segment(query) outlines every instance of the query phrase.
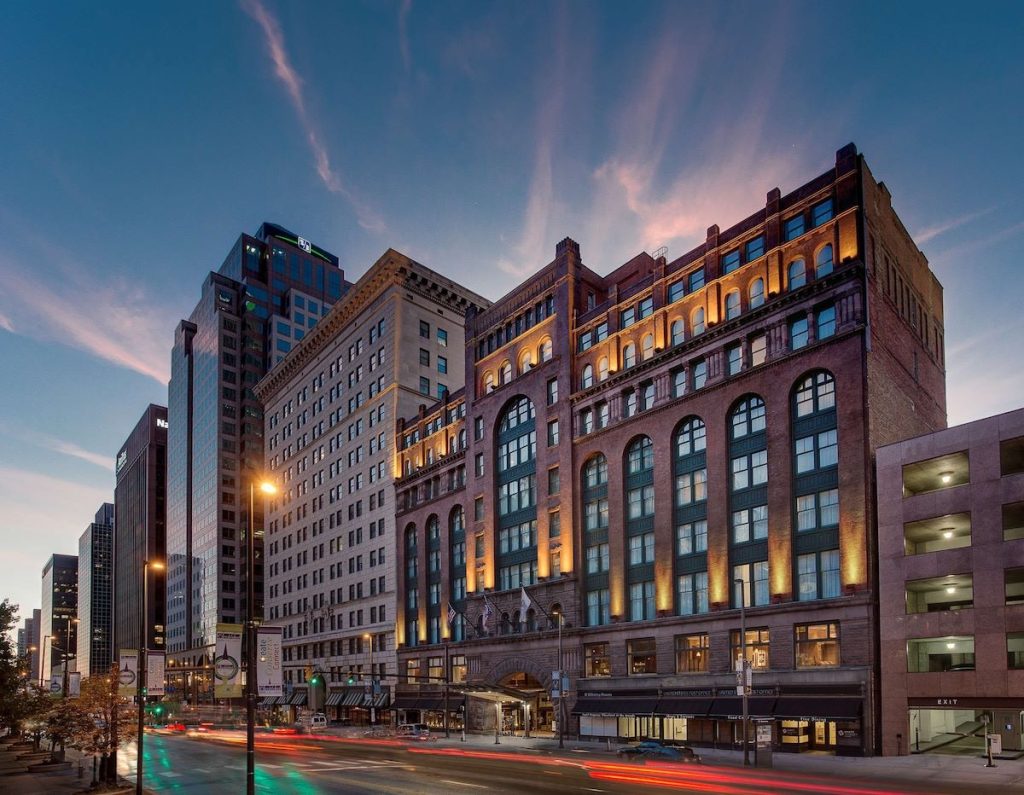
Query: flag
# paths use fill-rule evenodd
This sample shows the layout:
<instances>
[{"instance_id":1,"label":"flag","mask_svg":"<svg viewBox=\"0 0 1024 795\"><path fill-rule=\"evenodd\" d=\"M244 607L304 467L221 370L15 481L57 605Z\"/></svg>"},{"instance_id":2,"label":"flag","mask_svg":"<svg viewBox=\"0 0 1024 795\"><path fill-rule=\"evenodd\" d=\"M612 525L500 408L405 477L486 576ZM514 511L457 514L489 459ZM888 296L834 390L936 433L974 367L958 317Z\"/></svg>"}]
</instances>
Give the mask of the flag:
<instances>
[{"instance_id":1,"label":"flag","mask_svg":"<svg viewBox=\"0 0 1024 795\"><path fill-rule=\"evenodd\" d=\"M447 611L447 618L449 627L453 626L457 613L457 612L449 600Z\"/></svg>"},{"instance_id":2,"label":"flag","mask_svg":"<svg viewBox=\"0 0 1024 795\"><path fill-rule=\"evenodd\" d=\"M530 598L525 589L525 587L521 586L520 613L520 622L525 623L527 619L527 613L531 604Z\"/></svg>"},{"instance_id":3,"label":"flag","mask_svg":"<svg viewBox=\"0 0 1024 795\"><path fill-rule=\"evenodd\" d=\"M490 621L494 612L493 607L485 595L484 602L482 619L483 629L488 630Z\"/></svg>"}]
</instances>

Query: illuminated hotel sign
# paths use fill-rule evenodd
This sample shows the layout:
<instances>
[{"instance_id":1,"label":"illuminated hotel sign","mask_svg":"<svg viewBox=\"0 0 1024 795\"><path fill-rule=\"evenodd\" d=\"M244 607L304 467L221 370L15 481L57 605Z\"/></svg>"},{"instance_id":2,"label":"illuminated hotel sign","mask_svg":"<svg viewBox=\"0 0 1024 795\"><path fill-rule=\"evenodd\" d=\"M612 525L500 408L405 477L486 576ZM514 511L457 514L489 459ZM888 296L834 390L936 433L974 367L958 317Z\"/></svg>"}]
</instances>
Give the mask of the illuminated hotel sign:
<instances>
[{"instance_id":1,"label":"illuminated hotel sign","mask_svg":"<svg viewBox=\"0 0 1024 795\"><path fill-rule=\"evenodd\" d=\"M119 474L121 470L126 463L127 459L127 453L126 449L122 449L118 454L116 462L116 467L115 474Z\"/></svg>"},{"instance_id":2,"label":"illuminated hotel sign","mask_svg":"<svg viewBox=\"0 0 1024 795\"><path fill-rule=\"evenodd\" d=\"M168 429L168 421L164 419L158 418L156 420L156 427L164 429Z\"/></svg>"},{"instance_id":3,"label":"illuminated hotel sign","mask_svg":"<svg viewBox=\"0 0 1024 795\"><path fill-rule=\"evenodd\" d=\"M302 237L297 237L297 246L304 251L308 253L312 253L312 247L310 242Z\"/></svg>"}]
</instances>

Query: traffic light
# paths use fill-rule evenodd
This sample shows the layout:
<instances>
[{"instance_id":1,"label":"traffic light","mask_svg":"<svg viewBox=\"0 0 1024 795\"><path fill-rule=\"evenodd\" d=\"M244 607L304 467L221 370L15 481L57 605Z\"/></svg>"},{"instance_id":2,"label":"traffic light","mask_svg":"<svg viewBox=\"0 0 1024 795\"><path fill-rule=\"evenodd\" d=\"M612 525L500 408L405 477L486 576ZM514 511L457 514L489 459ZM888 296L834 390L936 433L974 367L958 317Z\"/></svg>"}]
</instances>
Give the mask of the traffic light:
<instances>
[{"instance_id":1,"label":"traffic light","mask_svg":"<svg viewBox=\"0 0 1024 795\"><path fill-rule=\"evenodd\" d=\"M354 674L350 672L347 679L347 685L351 685L355 684L356 678Z\"/></svg>"},{"instance_id":2,"label":"traffic light","mask_svg":"<svg viewBox=\"0 0 1024 795\"><path fill-rule=\"evenodd\" d=\"M157 717L161 716L164 710L164 708L160 705L156 705L154 708L154 713Z\"/></svg>"},{"instance_id":3,"label":"traffic light","mask_svg":"<svg viewBox=\"0 0 1024 795\"><path fill-rule=\"evenodd\" d=\"M314 673L309 680L310 686L316 686L320 684L322 680L319 674Z\"/></svg>"}]
</instances>

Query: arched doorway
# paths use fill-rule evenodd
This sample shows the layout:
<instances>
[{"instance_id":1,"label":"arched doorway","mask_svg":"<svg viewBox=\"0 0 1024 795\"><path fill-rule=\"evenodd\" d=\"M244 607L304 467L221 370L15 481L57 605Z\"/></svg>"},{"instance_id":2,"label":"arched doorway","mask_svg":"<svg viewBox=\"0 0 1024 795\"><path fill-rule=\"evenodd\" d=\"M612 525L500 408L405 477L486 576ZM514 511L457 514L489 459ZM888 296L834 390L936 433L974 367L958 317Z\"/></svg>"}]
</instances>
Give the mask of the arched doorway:
<instances>
[{"instance_id":1,"label":"arched doorway","mask_svg":"<svg viewBox=\"0 0 1024 795\"><path fill-rule=\"evenodd\" d=\"M529 672L523 671L514 671L501 678L498 683L500 687L510 693L514 692L520 695L519 699L510 698L501 703L502 722L501 731L506 734L531 734L538 731L550 731L554 713L549 691L542 682Z\"/></svg>"}]
</instances>

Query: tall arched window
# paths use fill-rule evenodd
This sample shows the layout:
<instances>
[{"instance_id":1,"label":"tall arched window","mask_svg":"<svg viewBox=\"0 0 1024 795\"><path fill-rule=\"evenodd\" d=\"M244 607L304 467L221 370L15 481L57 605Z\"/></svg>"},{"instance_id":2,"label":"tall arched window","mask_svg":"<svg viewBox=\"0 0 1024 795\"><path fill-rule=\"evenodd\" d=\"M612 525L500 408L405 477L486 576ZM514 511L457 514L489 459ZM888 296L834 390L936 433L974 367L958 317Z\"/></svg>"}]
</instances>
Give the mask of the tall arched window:
<instances>
[{"instance_id":1,"label":"tall arched window","mask_svg":"<svg viewBox=\"0 0 1024 795\"><path fill-rule=\"evenodd\" d=\"M679 319L672 322L671 327L671 344L674 346L681 344L685 341L685 325L683 319Z\"/></svg>"},{"instance_id":2,"label":"tall arched window","mask_svg":"<svg viewBox=\"0 0 1024 795\"><path fill-rule=\"evenodd\" d=\"M539 354L539 358L541 362L546 362L552 359L553 355L553 344L551 338L546 338L540 343Z\"/></svg>"},{"instance_id":3,"label":"tall arched window","mask_svg":"<svg viewBox=\"0 0 1024 795\"><path fill-rule=\"evenodd\" d=\"M806 285L806 268L804 258L796 258L789 263L787 267L787 282L789 290L793 290Z\"/></svg>"},{"instance_id":4,"label":"tall arched window","mask_svg":"<svg viewBox=\"0 0 1024 795\"><path fill-rule=\"evenodd\" d=\"M694 336L701 334L705 331L705 312L703 307L698 307L693 313L691 317L691 334Z\"/></svg>"},{"instance_id":5,"label":"tall arched window","mask_svg":"<svg viewBox=\"0 0 1024 795\"><path fill-rule=\"evenodd\" d=\"M500 366L499 377L500 384L508 384L512 379L512 367L510 362L506 361Z\"/></svg>"},{"instance_id":6,"label":"tall arched window","mask_svg":"<svg viewBox=\"0 0 1024 795\"><path fill-rule=\"evenodd\" d=\"M732 290L725 295L725 319L728 320L739 317L741 312L740 299L740 294L738 290Z\"/></svg>"},{"instance_id":7,"label":"tall arched window","mask_svg":"<svg viewBox=\"0 0 1024 795\"><path fill-rule=\"evenodd\" d=\"M466 595L466 547L464 511L461 505L456 505L449 514L449 585L450 601L456 612L456 616L449 626L450 635L453 641L465 640L465 620L464 616Z\"/></svg>"},{"instance_id":8,"label":"tall arched window","mask_svg":"<svg viewBox=\"0 0 1024 795\"><path fill-rule=\"evenodd\" d=\"M759 277L751 281L748 291L748 299L750 308L755 308L761 306L765 300L765 291L764 280Z\"/></svg>"},{"instance_id":9,"label":"tall arched window","mask_svg":"<svg viewBox=\"0 0 1024 795\"><path fill-rule=\"evenodd\" d=\"M734 592L734 599L744 599L747 606L767 605L769 600L768 559L768 457L764 402L758 395L748 395L736 402L729 412L729 460L730 562L732 566L732 581L741 580L744 587L729 589Z\"/></svg>"},{"instance_id":10,"label":"tall arched window","mask_svg":"<svg viewBox=\"0 0 1024 795\"><path fill-rule=\"evenodd\" d=\"M583 539L585 567L585 578L584 583L587 605L586 622L589 627L610 623L608 575L609 567L608 514L608 465L604 455L597 453L589 458L583 466L580 476L583 518Z\"/></svg>"},{"instance_id":11,"label":"tall arched window","mask_svg":"<svg viewBox=\"0 0 1024 795\"><path fill-rule=\"evenodd\" d=\"M674 567L676 612L679 616L708 612L707 527L707 507L706 430L703 421L697 417L688 417L679 424L673 436L673 474L675 478L674 512L675 534Z\"/></svg>"},{"instance_id":12,"label":"tall arched window","mask_svg":"<svg viewBox=\"0 0 1024 795\"><path fill-rule=\"evenodd\" d=\"M582 368L581 377L581 384L580 382L581 389L587 389L593 386L594 382L593 366L588 363Z\"/></svg>"},{"instance_id":13,"label":"tall arched window","mask_svg":"<svg viewBox=\"0 0 1024 795\"><path fill-rule=\"evenodd\" d=\"M598 360L598 380L602 382L608 378L609 374L609 364L608 357L604 356Z\"/></svg>"},{"instance_id":14,"label":"tall arched window","mask_svg":"<svg viewBox=\"0 0 1024 795\"><path fill-rule=\"evenodd\" d=\"M535 410L532 402L526 396L519 396L508 403L498 417L496 453L497 521L498 549L497 562L499 591L534 584L537 574L536 446Z\"/></svg>"},{"instance_id":15,"label":"tall arched window","mask_svg":"<svg viewBox=\"0 0 1024 795\"><path fill-rule=\"evenodd\" d=\"M441 560L440 523L437 515L429 515L426 525L427 564L427 592L428 596L426 608L427 620L427 642L431 644L441 642Z\"/></svg>"},{"instance_id":16,"label":"tall arched window","mask_svg":"<svg viewBox=\"0 0 1024 795\"><path fill-rule=\"evenodd\" d=\"M654 338L652 334L647 334L642 338L641 347L641 359L645 361L651 358L654 353Z\"/></svg>"},{"instance_id":17,"label":"tall arched window","mask_svg":"<svg viewBox=\"0 0 1024 795\"><path fill-rule=\"evenodd\" d=\"M816 278L821 278L829 274L833 271L833 248L831 244L827 244L818 251L815 261L815 274Z\"/></svg>"},{"instance_id":18,"label":"tall arched window","mask_svg":"<svg viewBox=\"0 0 1024 795\"><path fill-rule=\"evenodd\" d=\"M731 414L731 439L738 439L751 434L760 432L765 430L765 404L759 396L751 395L741 400L734 408Z\"/></svg>"},{"instance_id":19,"label":"tall arched window","mask_svg":"<svg viewBox=\"0 0 1024 795\"><path fill-rule=\"evenodd\" d=\"M495 381L494 374L488 370L484 375L484 393L488 394L495 389Z\"/></svg>"},{"instance_id":20,"label":"tall arched window","mask_svg":"<svg viewBox=\"0 0 1024 795\"><path fill-rule=\"evenodd\" d=\"M632 367L637 363L636 350L636 346L632 343L627 343L623 349L623 367L628 368Z\"/></svg>"},{"instance_id":21,"label":"tall arched window","mask_svg":"<svg viewBox=\"0 0 1024 795\"><path fill-rule=\"evenodd\" d=\"M520 358L520 373L528 372L533 366L533 358L532 351L528 350L523 352Z\"/></svg>"},{"instance_id":22,"label":"tall arched window","mask_svg":"<svg viewBox=\"0 0 1024 795\"><path fill-rule=\"evenodd\" d=\"M416 528L414 524L408 524L404 532L404 540L406 564L405 575L405 590L406 594L405 609L406 644L413 647L419 643L418 614L419 600L418 577L418 548Z\"/></svg>"},{"instance_id":23,"label":"tall arched window","mask_svg":"<svg viewBox=\"0 0 1024 795\"><path fill-rule=\"evenodd\" d=\"M799 553L794 562L794 580L798 599L802 601L833 598L841 595L840 554L837 529L840 521L840 498L838 484L838 433L835 380L831 373L821 370L809 374L795 383L792 395L792 422L794 442L793 463L794 478L793 482L794 506Z\"/></svg>"},{"instance_id":24,"label":"tall arched window","mask_svg":"<svg viewBox=\"0 0 1024 795\"><path fill-rule=\"evenodd\" d=\"M634 621L650 620L656 617L654 572L655 548L654 525L654 456L652 440L646 436L639 436L630 443L625 452L625 510L626 522L625 555L627 563L627 583L629 602L629 620Z\"/></svg>"}]
</instances>

